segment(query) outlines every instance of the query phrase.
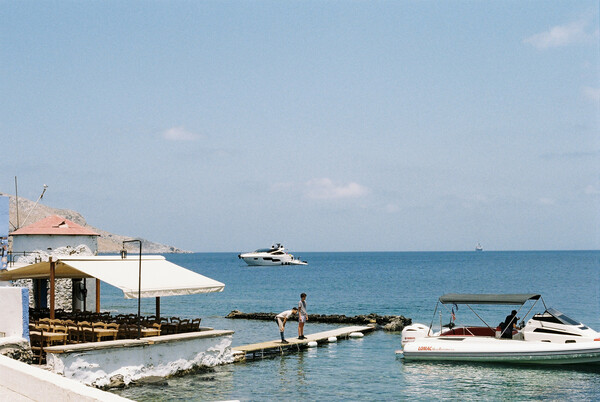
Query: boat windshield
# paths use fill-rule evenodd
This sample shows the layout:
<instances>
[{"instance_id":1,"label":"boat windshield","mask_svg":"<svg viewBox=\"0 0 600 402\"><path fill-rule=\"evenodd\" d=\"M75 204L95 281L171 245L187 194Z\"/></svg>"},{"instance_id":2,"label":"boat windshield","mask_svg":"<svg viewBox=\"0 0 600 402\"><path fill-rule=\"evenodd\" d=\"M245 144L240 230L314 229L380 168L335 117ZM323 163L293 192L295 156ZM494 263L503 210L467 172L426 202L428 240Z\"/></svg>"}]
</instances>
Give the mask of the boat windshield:
<instances>
[{"instance_id":1,"label":"boat windshield","mask_svg":"<svg viewBox=\"0 0 600 402\"><path fill-rule=\"evenodd\" d=\"M271 252L275 250L271 248L265 248L263 249L259 249L255 250L256 253L267 252Z\"/></svg>"},{"instance_id":2,"label":"boat windshield","mask_svg":"<svg viewBox=\"0 0 600 402\"><path fill-rule=\"evenodd\" d=\"M583 324L570 318L561 312L557 310L552 308L548 308L546 313L548 313L557 319L562 323L566 325L574 325L578 326Z\"/></svg>"}]
</instances>

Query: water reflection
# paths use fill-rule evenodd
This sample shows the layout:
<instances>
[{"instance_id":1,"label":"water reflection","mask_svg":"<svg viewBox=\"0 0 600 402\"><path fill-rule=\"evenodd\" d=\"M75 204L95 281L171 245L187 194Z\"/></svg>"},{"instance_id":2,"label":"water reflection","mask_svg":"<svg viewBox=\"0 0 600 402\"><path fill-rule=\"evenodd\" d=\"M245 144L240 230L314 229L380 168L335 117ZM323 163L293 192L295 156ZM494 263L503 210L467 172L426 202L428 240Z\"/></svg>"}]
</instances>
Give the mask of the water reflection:
<instances>
[{"instance_id":1,"label":"water reflection","mask_svg":"<svg viewBox=\"0 0 600 402\"><path fill-rule=\"evenodd\" d=\"M304 363L304 353L300 353L302 354L299 354L297 359L295 359L296 365L296 376L297 384L300 386L304 386L307 384L307 380Z\"/></svg>"},{"instance_id":2,"label":"water reflection","mask_svg":"<svg viewBox=\"0 0 600 402\"><path fill-rule=\"evenodd\" d=\"M330 358L335 358L337 354L337 342L331 342L333 343L329 343L326 347L322 347L327 351L327 356Z\"/></svg>"},{"instance_id":3,"label":"water reflection","mask_svg":"<svg viewBox=\"0 0 600 402\"><path fill-rule=\"evenodd\" d=\"M405 396L420 399L427 395L426 399L449 398L483 398L504 399L525 398L557 399L583 397L592 393L600 384L600 366L570 367L558 367L506 365L439 362L403 362L398 366L405 386L404 388Z\"/></svg>"}]
</instances>

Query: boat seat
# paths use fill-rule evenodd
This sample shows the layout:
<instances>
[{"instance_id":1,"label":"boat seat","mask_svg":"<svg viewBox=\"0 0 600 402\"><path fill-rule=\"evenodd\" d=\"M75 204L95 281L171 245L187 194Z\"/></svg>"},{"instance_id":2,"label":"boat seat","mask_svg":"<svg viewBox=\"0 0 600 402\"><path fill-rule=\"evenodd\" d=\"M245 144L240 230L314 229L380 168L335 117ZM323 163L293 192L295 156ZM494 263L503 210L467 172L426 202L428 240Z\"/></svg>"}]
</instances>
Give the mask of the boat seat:
<instances>
[{"instance_id":1,"label":"boat seat","mask_svg":"<svg viewBox=\"0 0 600 402\"><path fill-rule=\"evenodd\" d=\"M495 330L487 327L455 327L455 328L445 331L440 336L484 336L495 337Z\"/></svg>"}]
</instances>

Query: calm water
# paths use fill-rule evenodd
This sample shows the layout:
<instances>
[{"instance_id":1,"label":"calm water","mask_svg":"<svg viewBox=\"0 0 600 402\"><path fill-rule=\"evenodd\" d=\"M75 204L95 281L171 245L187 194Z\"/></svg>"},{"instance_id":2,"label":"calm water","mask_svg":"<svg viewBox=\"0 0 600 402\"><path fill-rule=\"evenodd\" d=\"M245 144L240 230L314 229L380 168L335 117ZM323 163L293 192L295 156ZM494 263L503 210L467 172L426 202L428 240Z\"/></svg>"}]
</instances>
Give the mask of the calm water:
<instances>
[{"instance_id":1,"label":"calm water","mask_svg":"<svg viewBox=\"0 0 600 402\"><path fill-rule=\"evenodd\" d=\"M161 308L162 316L203 317L203 324L219 329L235 329L233 345L276 339L279 333L273 322L228 320L222 317L235 309L247 312L279 312L296 305L300 292L307 292L308 313L352 315L374 313L385 315L405 315L415 322L430 323L437 298L444 293L541 293L547 305L558 309L595 329L600 331L600 251L565 251L561 252L516 252L358 253L295 253L310 262L308 266L264 267L248 267L232 253L167 255L168 260L227 284L223 293L162 298ZM175 400L312 400L473 399L571 399L596 400L600 394L600 366L576 369L443 363L403 363L393 352L400 347L400 334L377 331L358 340L347 340L287 356L218 367L210 372L169 379L169 386L134 388L117 391L120 395L140 401ZM102 308L117 312L137 312L137 300L123 300L121 292L103 283ZM312 324L308 321L305 333L319 332L339 325ZM508 313L504 308L499 311L486 311L494 325ZM142 303L142 314L154 314L154 299ZM286 336L291 337L297 332L297 323L291 322L286 329ZM467 313L463 308L456 316L461 317Z\"/></svg>"}]
</instances>

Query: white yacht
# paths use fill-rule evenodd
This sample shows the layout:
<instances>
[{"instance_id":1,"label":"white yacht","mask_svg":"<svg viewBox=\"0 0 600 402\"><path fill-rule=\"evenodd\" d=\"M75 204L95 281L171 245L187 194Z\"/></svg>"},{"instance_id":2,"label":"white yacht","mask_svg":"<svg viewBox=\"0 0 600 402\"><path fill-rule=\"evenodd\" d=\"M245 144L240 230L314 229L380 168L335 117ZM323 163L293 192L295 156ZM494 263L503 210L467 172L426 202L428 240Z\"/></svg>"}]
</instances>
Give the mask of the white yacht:
<instances>
[{"instance_id":1,"label":"white yacht","mask_svg":"<svg viewBox=\"0 0 600 402\"><path fill-rule=\"evenodd\" d=\"M475 248L476 253L477 252L479 252L483 251L483 248L480 243L478 243Z\"/></svg>"},{"instance_id":2,"label":"white yacht","mask_svg":"<svg viewBox=\"0 0 600 402\"><path fill-rule=\"evenodd\" d=\"M402 333L402 350L395 352L405 360L430 360L515 363L532 364L587 364L600 362L600 333L568 317L556 309L548 308L539 294L510 294L506 295L488 294L448 294L439 298L436 313L440 304L440 331L433 332L433 322L428 326L421 324L415 324L405 327ZM495 328L490 327L473 309L473 305L520 305L518 313L527 305L532 304L520 324L514 328L503 328L503 324ZM467 306L459 311L473 312L485 324L484 326L460 325L456 324L459 308L462 304ZM525 323L525 319L535 306L540 299L544 307L544 312L535 314ZM442 325L442 308L448 311L451 318L449 324Z\"/></svg>"},{"instance_id":3,"label":"white yacht","mask_svg":"<svg viewBox=\"0 0 600 402\"><path fill-rule=\"evenodd\" d=\"M239 253L238 258L243 259L248 265L253 266L289 265L307 265L308 262L297 259L291 254L286 252L284 247L279 242L269 248L254 250L256 251L240 254Z\"/></svg>"}]
</instances>

